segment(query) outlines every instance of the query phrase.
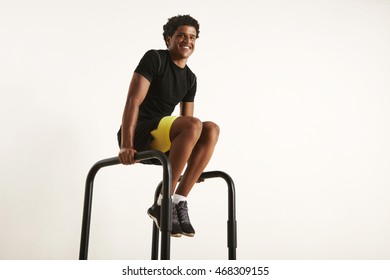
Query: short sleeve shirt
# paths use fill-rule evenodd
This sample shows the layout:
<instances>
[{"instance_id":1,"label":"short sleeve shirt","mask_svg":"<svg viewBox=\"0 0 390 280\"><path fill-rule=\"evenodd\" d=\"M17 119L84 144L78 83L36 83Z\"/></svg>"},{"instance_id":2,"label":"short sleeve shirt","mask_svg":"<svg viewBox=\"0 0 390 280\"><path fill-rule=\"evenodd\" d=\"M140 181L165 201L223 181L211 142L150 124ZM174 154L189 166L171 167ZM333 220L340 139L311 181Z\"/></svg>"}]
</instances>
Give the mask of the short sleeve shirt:
<instances>
[{"instance_id":1,"label":"short sleeve shirt","mask_svg":"<svg viewBox=\"0 0 390 280\"><path fill-rule=\"evenodd\" d=\"M134 146L137 151L141 151L149 149L153 138L149 132L157 128L159 122L163 117L171 115L177 105L181 102L193 102L195 97L197 86L197 80L195 75L187 65L183 68L178 67L171 59L168 50L149 50L143 56L135 70L135 72L143 76L150 82L150 86L146 96L140 107L134 139ZM118 140L120 143L121 137L121 129L118 133Z\"/></svg>"},{"instance_id":2,"label":"short sleeve shirt","mask_svg":"<svg viewBox=\"0 0 390 280\"><path fill-rule=\"evenodd\" d=\"M183 101L186 102L193 102L195 96L197 84L195 75L187 65L183 68L178 67L170 58L169 52L166 50L149 50L143 57L135 70L135 72L140 74L150 81L151 84L147 94L143 102L140 107L138 121L149 120L155 118L161 118L172 114L177 104Z\"/></svg>"}]
</instances>

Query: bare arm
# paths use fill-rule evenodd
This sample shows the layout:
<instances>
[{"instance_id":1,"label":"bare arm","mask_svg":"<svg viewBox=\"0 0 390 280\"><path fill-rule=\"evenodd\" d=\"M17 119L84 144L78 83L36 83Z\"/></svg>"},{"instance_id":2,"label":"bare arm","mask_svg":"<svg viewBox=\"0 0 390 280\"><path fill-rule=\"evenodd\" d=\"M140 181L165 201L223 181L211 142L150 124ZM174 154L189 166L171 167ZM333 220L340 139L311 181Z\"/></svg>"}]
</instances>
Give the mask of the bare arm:
<instances>
[{"instance_id":1,"label":"bare arm","mask_svg":"<svg viewBox=\"0 0 390 280\"><path fill-rule=\"evenodd\" d=\"M183 116L190 116L192 117L194 113L194 102L181 102L180 105L180 115Z\"/></svg>"},{"instance_id":2,"label":"bare arm","mask_svg":"<svg viewBox=\"0 0 390 280\"><path fill-rule=\"evenodd\" d=\"M137 122L139 110L139 107L145 98L150 85L150 82L144 77L138 73L134 73L130 84L126 104L124 110L122 121L122 129L121 148L119 154L119 158L122 164L131 164L135 163L134 157L136 152L134 148L134 133Z\"/></svg>"}]
</instances>

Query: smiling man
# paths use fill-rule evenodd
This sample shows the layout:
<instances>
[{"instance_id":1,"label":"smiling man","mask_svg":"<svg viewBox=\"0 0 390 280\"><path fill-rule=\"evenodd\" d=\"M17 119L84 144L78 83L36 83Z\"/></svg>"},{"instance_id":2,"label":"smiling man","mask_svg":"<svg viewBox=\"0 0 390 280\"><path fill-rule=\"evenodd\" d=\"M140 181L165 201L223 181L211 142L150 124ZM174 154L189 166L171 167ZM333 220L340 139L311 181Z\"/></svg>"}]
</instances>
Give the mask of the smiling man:
<instances>
[{"instance_id":1,"label":"smiling man","mask_svg":"<svg viewBox=\"0 0 390 280\"><path fill-rule=\"evenodd\" d=\"M212 156L219 134L219 127L211 121L203 122L194 116L194 99L197 87L196 76L187 65L187 61L194 51L196 41L199 36L199 23L189 15L179 15L169 19L163 27L163 35L167 50L150 50L143 56L132 77L124 110L121 129L118 133L118 139L120 147L119 158L123 164L135 164L135 152L151 149L158 150L168 154L172 169L172 236L179 237L183 234L187 236L194 236L195 231L190 222L188 211L187 197ZM158 201L148 209L147 213L160 229L160 213L162 196L160 195ZM180 104L180 116L170 116L178 104ZM178 182L183 171L182 179Z\"/></svg>"}]
</instances>

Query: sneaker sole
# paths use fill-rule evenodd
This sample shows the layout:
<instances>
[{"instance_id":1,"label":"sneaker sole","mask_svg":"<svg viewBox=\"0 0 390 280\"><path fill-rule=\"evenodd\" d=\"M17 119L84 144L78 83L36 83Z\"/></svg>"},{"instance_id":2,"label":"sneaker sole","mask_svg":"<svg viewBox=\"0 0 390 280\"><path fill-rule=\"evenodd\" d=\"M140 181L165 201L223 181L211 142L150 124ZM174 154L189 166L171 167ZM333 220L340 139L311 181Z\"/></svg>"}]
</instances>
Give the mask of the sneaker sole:
<instances>
[{"instance_id":1,"label":"sneaker sole","mask_svg":"<svg viewBox=\"0 0 390 280\"><path fill-rule=\"evenodd\" d=\"M188 237L194 237L195 233L185 233L183 232L182 234Z\"/></svg>"},{"instance_id":2,"label":"sneaker sole","mask_svg":"<svg viewBox=\"0 0 390 280\"><path fill-rule=\"evenodd\" d=\"M152 219L154 223L157 227L160 231L161 230L159 224L158 226L158 222L157 218L156 218L152 215L149 213L149 209L147 212L148 216Z\"/></svg>"},{"instance_id":3,"label":"sneaker sole","mask_svg":"<svg viewBox=\"0 0 390 280\"><path fill-rule=\"evenodd\" d=\"M175 234L172 234L171 232L171 237L179 238L183 235L179 233Z\"/></svg>"},{"instance_id":4,"label":"sneaker sole","mask_svg":"<svg viewBox=\"0 0 390 280\"><path fill-rule=\"evenodd\" d=\"M157 218L156 218L147 211L148 216L152 219L157 228L161 231L161 228L159 227ZM174 234L176 233L171 233L171 237L174 237L179 238L183 235L179 233Z\"/></svg>"}]
</instances>

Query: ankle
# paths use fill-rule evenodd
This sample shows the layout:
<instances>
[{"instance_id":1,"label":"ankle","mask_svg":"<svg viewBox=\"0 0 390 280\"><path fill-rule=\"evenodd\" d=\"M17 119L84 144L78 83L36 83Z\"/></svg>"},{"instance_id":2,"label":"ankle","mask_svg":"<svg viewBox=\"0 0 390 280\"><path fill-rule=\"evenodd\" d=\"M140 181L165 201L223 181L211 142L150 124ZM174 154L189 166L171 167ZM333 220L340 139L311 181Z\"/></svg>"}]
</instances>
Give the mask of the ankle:
<instances>
[{"instance_id":1,"label":"ankle","mask_svg":"<svg viewBox=\"0 0 390 280\"><path fill-rule=\"evenodd\" d=\"M172 198L172 202L173 204L177 204L182 201L186 201L187 199L187 197L175 193Z\"/></svg>"}]
</instances>

